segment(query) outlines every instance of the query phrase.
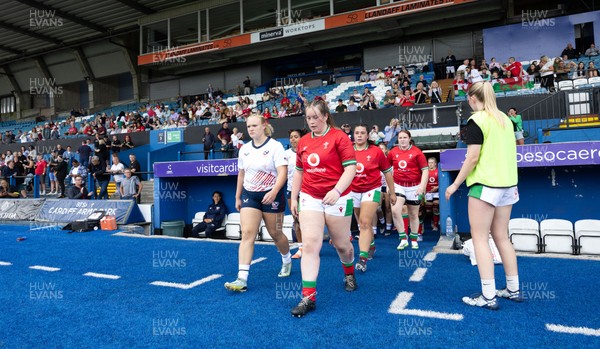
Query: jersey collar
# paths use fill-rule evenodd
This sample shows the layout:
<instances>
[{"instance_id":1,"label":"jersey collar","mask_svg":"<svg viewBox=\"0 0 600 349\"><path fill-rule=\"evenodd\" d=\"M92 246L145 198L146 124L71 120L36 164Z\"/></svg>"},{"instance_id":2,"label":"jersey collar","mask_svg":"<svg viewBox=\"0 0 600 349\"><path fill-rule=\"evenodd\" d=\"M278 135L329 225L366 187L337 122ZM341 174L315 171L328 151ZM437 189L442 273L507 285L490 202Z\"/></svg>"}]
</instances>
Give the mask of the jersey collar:
<instances>
[{"instance_id":1,"label":"jersey collar","mask_svg":"<svg viewBox=\"0 0 600 349\"><path fill-rule=\"evenodd\" d=\"M322 137L326 135L330 130L330 126L328 125L325 131L322 135L318 136L316 136L314 132L311 132L311 138Z\"/></svg>"}]
</instances>

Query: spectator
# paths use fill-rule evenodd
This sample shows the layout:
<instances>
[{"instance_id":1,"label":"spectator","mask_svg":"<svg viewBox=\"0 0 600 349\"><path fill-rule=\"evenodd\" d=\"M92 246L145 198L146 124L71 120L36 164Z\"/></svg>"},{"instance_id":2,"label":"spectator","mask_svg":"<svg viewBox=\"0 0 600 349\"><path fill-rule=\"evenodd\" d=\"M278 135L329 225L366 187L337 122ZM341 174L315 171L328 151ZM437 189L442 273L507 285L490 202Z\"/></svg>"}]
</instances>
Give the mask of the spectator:
<instances>
[{"instance_id":1,"label":"spectator","mask_svg":"<svg viewBox=\"0 0 600 349\"><path fill-rule=\"evenodd\" d=\"M384 106L382 107L387 108L393 107L395 102L395 98L390 90L387 90L385 95L383 99Z\"/></svg>"},{"instance_id":2,"label":"spectator","mask_svg":"<svg viewBox=\"0 0 600 349\"><path fill-rule=\"evenodd\" d=\"M232 131L229 129L228 124L227 122L223 123L221 129L218 131L217 136L218 140L220 141L225 140L227 144L231 142L231 137Z\"/></svg>"},{"instance_id":3,"label":"spectator","mask_svg":"<svg viewBox=\"0 0 600 349\"><path fill-rule=\"evenodd\" d=\"M71 149L71 146L67 146L67 148L63 154L63 160L69 164L69 167L71 164L71 159L73 158L74 154Z\"/></svg>"},{"instance_id":4,"label":"spectator","mask_svg":"<svg viewBox=\"0 0 600 349\"><path fill-rule=\"evenodd\" d=\"M232 157L232 152L233 150L231 141L229 142L228 143L224 137L222 140L221 138L221 147L220 149L222 154L222 158L224 159L228 159Z\"/></svg>"},{"instance_id":5,"label":"spectator","mask_svg":"<svg viewBox=\"0 0 600 349\"><path fill-rule=\"evenodd\" d=\"M13 186L9 184L8 180L4 179L0 179L0 198L17 198L21 197L26 198L27 194L25 190L21 190L21 193L19 193L19 190Z\"/></svg>"},{"instance_id":6,"label":"spectator","mask_svg":"<svg viewBox=\"0 0 600 349\"><path fill-rule=\"evenodd\" d=\"M87 168L87 167L89 163L89 159L92 152L92 150L85 140L81 142L83 143L82 144L78 150L79 158L80 162L82 166Z\"/></svg>"},{"instance_id":7,"label":"spectator","mask_svg":"<svg viewBox=\"0 0 600 349\"><path fill-rule=\"evenodd\" d=\"M116 184L116 190L120 195L120 185L124 177L123 173L125 168L123 164L120 160L118 156L118 153L113 153L112 160L112 164L110 168L110 173L111 173Z\"/></svg>"},{"instance_id":8,"label":"spectator","mask_svg":"<svg viewBox=\"0 0 600 349\"><path fill-rule=\"evenodd\" d=\"M508 59L509 65L505 68L506 67L501 67L503 71L510 71L512 76L513 77L518 78L522 77L523 73L523 70L522 65L520 62L516 61L514 57L509 57L509 61ZM471 82L475 84L476 81Z\"/></svg>"},{"instance_id":9,"label":"spectator","mask_svg":"<svg viewBox=\"0 0 600 349\"><path fill-rule=\"evenodd\" d=\"M199 233L204 232L207 238L212 238L215 231L217 229L221 226L224 219L227 213L227 209L222 199L222 195L219 191L215 191L212 196L213 201L209 206L202 219L202 222L198 223L192 230L192 237L199 237Z\"/></svg>"},{"instance_id":10,"label":"spectator","mask_svg":"<svg viewBox=\"0 0 600 349\"><path fill-rule=\"evenodd\" d=\"M14 160L10 160L8 161L7 161L5 166L2 167L2 171L1 172L2 174L2 178L8 179L13 176L14 176L16 171L15 168L15 164Z\"/></svg>"},{"instance_id":11,"label":"spectator","mask_svg":"<svg viewBox=\"0 0 600 349\"><path fill-rule=\"evenodd\" d=\"M589 78L593 77L597 77L599 76L599 72L598 71L595 67L594 62L590 61L588 64L588 76Z\"/></svg>"},{"instance_id":12,"label":"spectator","mask_svg":"<svg viewBox=\"0 0 600 349\"><path fill-rule=\"evenodd\" d=\"M455 72L455 68L454 66L456 61L456 57L453 55L451 50L448 50L448 54L444 60L445 61L446 69L446 79L453 77L454 77Z\"/></svg>"},{"instance_id":13,"label":"spectator","mask_svg":"<svg viewBox=\"0 0 600 349\"><path fill-rule=\"evenodd\" d=\"M423 89L426 93L427 92L429 88L427 80L426 81L424 75L420 75L419 80L417 82L417 87L419 83L422 83L423 85Z\"/></svg>"},{"instance_id":14,"label":"spectator","mask_svg":"<svg viewBox=\"0 0 600 349\"><path fill-rule=\"evenodd\" d=\"M347 106L343 104L343 100L342 99L338 99L338 104L335 109L336 111L336 113L340 113L347 112L348 110Z\"/></svg>"},{"instance_id":15,"label":"spectator","mask_svg":"<svg viewBox=\"0 0 600 349\"><path fill-rule=\"evenodd\" d=\"M210 128L209 127L205 127L205 131L204 135L202 139L204 152L204 160L208 160L210 151L214 149L214 144L216 143L216 139L214 135L210 132Z\"/></svg>"},{"instance_id":16,"label":"spectator","mask_svg":"<svg viewBox=\"0 0 600 349\"><path fill-rule=\"evenodd\" d=\"M57 125L54 125L51 130L50 139L54 140L58 140L60 137L60 131Z\"/></svg>"},{"instance_id":17,"label":"spectator","mask_svg":"<svg viewBox=\"0 0 600 349\"><path fill-rule=\"evenodd\" d=\"M46 122L42 131L42 134L43 140L50 140L51 134L51 130L50 126L48 122Z\"/></svg>"},{"instance_id":18,"label":"spectator","mask_svg":"<svg viewBox=\"0 0 600 349\"><path fill-rule=\"evenodd\" d=\"M211 84L208 84L207 92L209 100L211 100L211 102L214 98L214 90Z\"/></svg>"},{"instance_id":19,"label":"spectator","mask_svg":"<svg viewBox=\"0 0 600 349\"><path fill-rule=\"evenodd\" d=\"M373 82L377 80L377 75L375 71L371 71L369 74L369 81L372 82Z\"/></svg>"},{"instance_id":20,"label":"spectator","mask_svg":"<svg viewBox=\"0 0 600 349\"><path fill-rule=\"evenodd\" d=\"M575 79L586 78L587 76L584 62L579 62L579 63L576 70L573 74L573 79Z\"/></svg>"},{"instance_id":21,"label":"spectator","mask_svg":"<svg viewBox=\"0 0 600 349\"><path fill-rule=\"evenodd\" d=\"M102 160L99 156L94 156L93 155L89 173L92 175L92 198L97 199L108 199L108 194L107 190L108 184L110 180L110 176L106 170L106 162ZM97 194L96 185L100 186L100 192L101 193Z\"/></svg>"},{"instance_id":22,"label":"spectator","mask_svg":"<svg viewBox=\"0 0 600 349\"><path fill-rule=\"evenodd\" d=\"M141 166L139 162L134 154L129 154L129 158L130 162L129 168L134 175L134 176L138 177L138 178L141 183L142 179L141 174L140 175L141 170Z\"/></svg>"},{"instance_id":23,"label":"spectator","mask_svg":"<svg viewBox=\"0 0 600 349\"><path fill-rule=\"evenodd\" d=\"M374 95L369 95L368 101L365 103L364 108L364 109L373 110L378 109L376 100Z\"/></svg>"},{"instance_id":24,"label":"spectator","mask_svg":"<svg viewBox=\"0 0 600 349\"><path fill-rule=\"evenodd\" d=\"M378 68L377 74L376 76L377 80L381 80L385 79L385 75L382 70L381 68Z\"/></svg>"},{"instance_id":25,"label":"spectator","mask_svg":"<svg viewBox=\"0 0 600 349\"><path fill-rule=\"evenodd\" d=\"M37 157L37 161L35 165L35 174L38 179L38 182L40 186L40 195L46 195L46 180L45 182L46 177L47 163L43 158L42 154L38 154Z\"/></svg>"},{"instance_id":26,"label":"spectator","mask_svg":"<svg viewBox=\"0 0 600 349\"><path fill-rule=\"evenodd\" d=\"M427 94L421 81L417 82L417 87L412 96L414 97L415 103L416 104L422 104L426 103L427 95Z\"/></svg>"},{"instance_id":27,"label":"spectator","mask_svg":"<svg viewBox=\"0 0 600 349\"><path fill-rule=\"evenodd\" d=\"M536 78L536 80L539 79L539 68L537 62L538 61L533 61L529 66L526 71L527 74Z\"/></svg>"},{"instance_id":28,"label":"spectator","mask_svg":"<svg viewBox=\"0 0 600 349\"><path fill-rule=\"evenodd\" d=\"M122 143L115 134L112 136L112 140L110 143L110 148L113 154L117 154L121 151Z\"/></svg>"},{"instance_id":29,"label":"spectator","mask_svg":"<svg viewBox=\"0 0 600 349\"><path fill-rule=\"evenodd\" d=\"M441 103L442 101L442 90L437 81L432 81L431 86L431 88L428 93L430 98L430 103Z\"/></svg>"},{"instance_id":30,"label":"spectator","mask_svg":"<svg viewBox=\"0 0 600 349\"><path fill-rule=\"evenodd\" d=\"M244 86L244 94L247 95L251 94L251 82L249 76L246 76L246 78L243 82Z\"/></svg>"},{"instance_id":31,"label":"spectator","mask_svg":"<svg viewBox=\"0 0 600 349\"><path fill-rule=\"evenodd\" d=\"M570 79L569 78L568 73L569 75L570 70L567 66L566 68L564 61L559 58L556 58L554 63L555 81L558 82Z\"/></svg>"},{"instance_id":32,"label":"spectator","mask_svg":"<svg viewBox=\"0 0 600 349\"><path fill-rule=\"evenodd\" d=\"M412 93L410 89L406 89L403 96L401 96L400 102L400 106L404 107L408 107L416 105L415 104L415 97Z\"/></svg>"},{"instance_id":33,"label":"spectator","mask_svg":"<svg viewBox=\"0 0 600 349\"><path fill-rule=\"evenodd\" d=\"M47 171L50 184L50 190L49 195L53 195L58 194L59 187L58 184L56 177L56 168L58 165L57 153L54 149L52 152L48 162L48 167Z\"/></svg>"},{"instance_id":34,"label":"spectator","mask_svg":"<svg viewBox=\"0 0 600 349\"><path fill-rule=\"evenodd\" d=\"M573 47L571 43L568 43L566 48L562 51L561 55L560 55L561 57L565 55L570 59L573 59L577 57L578 55L576 51Z\"/></svg>"},{"instance_id":35,"label":"spectator","mask_svg":"<svg viewBox=\"0 0 600 349\"><path fill-rule=\"evenodd\" d=\"M63 156L59 155L57 157L57 161L55 169L55 174L58 187L57 190L58 198L65 198L65 179L68 172L68 168L67 164L64 160Z\"/></svg>"},{"instance_id":36,"label":"spectator","mask_svg":"<svg viewBox=\"0 0 600 349\"><path fill-rule=\"evenodd\" d=\"M105 139L100 139L99 141L98 139L98 144L95 148L95 155L99 157L100 161L101 162L106 164L108 160L109 152L104 140Z\"/></svg>"},{"instance_id":37,"label":"spectator","mask_svg":"<svg viewBox=\"0 0 600 349\"><path fill-rule=\"evenodd\" d=\"M363 70L361 73L360 78L359 76L359 81L362 82L368 82L369 80L369 76L366 72L366 71Z\"/></svg>"},{"instance_id":38,"label":"spectator","mask_svg":"<svg viewBox=\"0 0 600 349\"><path fill-rule=\"evenodd\" d=\"M483 80L483 79L480 74L477 70L471 67L467 67L466 72L467 81L472 84ZM506 71L509 72L511 71Z\"/></svg>"},{"instance_id":39,"label":"spectator","mask_svg":"<svg viewBox=\"0 0 600 349\"><path fill-rule=\"evenodd\" d=\"M137 176L132 176L132 169L125 169L124 171L125 177L122 181L119 189L120 191L121 199L128 200L133 200L139 203L139 201L143 185Z\"/></svg>"},{"instance_id":40,"label":"spectator","mask_svg":"<svg viewBox=\"0 0 600 349\"><path fill-rule=\"evenodd\" d=\"M342 131L347 135L352 143L354 143L354 136L350 125L346 123L341 126Z\"/></svg>"},{"instance_id":41,"label":"spectator","mask_svg":"<svg viewBox=\"0 0 600 349\"><path fill-rule=\"evenodd\" d=\"M463 71L464 72L466 77L466 68L470 66L470 60L468 59L464 59L463 64L462 64L458 67L457 72ZM496 61L494 60L496 59L492 58L492 62Z\"/></svg>"},{"instance_id":42,"label":"spectator","mask_svg":"<svg viewBox=\"0 0 600 349\"><path fill-rule=\"evenodd\" d=\"M369 141L376 145L383 141L385 137L385 135L384 133L379 131L379 129L377 125L373 125L372 129L369 134Z\"/></svg>"},{"instance_id":43,"label":"spectator","mask_svg":"<svg viewBox=\"0 0 600 349\"><path fill-rule=\"evenodd\" d=\"M130 135L125 135L124 141L123 142L121 146L121 150L129 150L134 148L134 144L133 143Z\"/></svg>"},{"instance_id":44,"label":"spectator","mask_svg":"<svg viewBox=\"0 0 600 349\"><path fill-rule=\"evenodd\" d=\"M514 132L516 141L516 145L523 145L524 143L524 136L522 120L522 116L517 114L517 109L513 107L511 107L508 112L508 115L507 115L512 122Z\"/></svg>"},{"instance_id":45,"label":"spectator","mask_svg":"<svg viewBox=\"0 0 600 349\"><path fill-rule=\"evenodd\" d=\"M489 70L492 75L495 71L499 73L497 74L500 74L502 70L502 66L497 62L495 57L494 56L491 60L489 67Z\"/></svg>"},{"instance_id":46,"label":"spectator","mask_svg":"<svg viewBox=\"0 0 600 349\"><path fill-rule=\"evenodd\" d=\"M74 159L72 161L72 167L69 173L69 177L71 178L71 182L74 186L75 182L75 177L80 176L87 179L88 171L86 167L82 166L78 160Z\"/></svg>"},{"instance_id":47,"label":"spectator","mask_svg":"<svg viewBox=\"0 0 600 349\"><path fill-rule=\"evenodd\" d=\"M590 57L592 57L600 55L600 50L594 46L596 45L592 43L589 48L585 51L585 56Z\"/></svg>"},{"instance_id":48,"label":"spectator","mask_svg":"<svg viewBox=\"0 0 600 349\"><path fill-rule=\"evenodd\" d=\"M400 132L401 128L399 124L399 120L395 118L392 118L389 125L385 127L384 131L385 133L384 134L383 143L388 144L394 139L396 138L398 133Z\"/></svg>"},{"instance_id":49,"label":"spectator","mask_svg":"<svg viewBox=\"0 0 600 349\"><path fill-rule=\"evenodd\" d=\"M347 107L347 111L350 112L356 111L358 110L358 106L355 103L354 99L351 97L349 101L349 103Z\"/></svg>"},{"instance_id":50,"label":"spectator","mask_svg":"<svg viewBox=\"0 0 600 349\"><path fill-rule=\"evenodd\" d=\"M362 93L361 100L366 101L367 103L369 98L372 94L367 86L366 88L365 86L364 90L363 95Z\"/></svg>"},{"instance_id":51,"label":"spectator","mask_svg":"<svg viewBox=\"0 0 600 349\"><path fill-rule=\"evenodd\" d=\"M553 62L549 60L548 56L542 56L540 59L540 72L541 88L545 88L549 91L555 91L554 82L554 71Z\"/></svg>"},{"instance_id":52,"label":"spectator","mask_svg":"<svg viewBox=\"0 0 600 349\"><path fill-rule=\"evenodd\" d=\"M70 188L69 189L67 193L69 199L88 199L89 195L87 188L86 189L84 178L80 175L78 175L74 177L74 185Z\"/></svg>"},{"instance_id":53,"label":"spectator","mask_svg":"<svg viewBox=\"0 0 600 349\"><path fill-rule=\"evenodd\" d=\"M479 68L480 72L481 71L484 69L485 69L489 70L489 66L487 64L485 59L482 59L481 64Z\"/></svg>"}]
</instances>

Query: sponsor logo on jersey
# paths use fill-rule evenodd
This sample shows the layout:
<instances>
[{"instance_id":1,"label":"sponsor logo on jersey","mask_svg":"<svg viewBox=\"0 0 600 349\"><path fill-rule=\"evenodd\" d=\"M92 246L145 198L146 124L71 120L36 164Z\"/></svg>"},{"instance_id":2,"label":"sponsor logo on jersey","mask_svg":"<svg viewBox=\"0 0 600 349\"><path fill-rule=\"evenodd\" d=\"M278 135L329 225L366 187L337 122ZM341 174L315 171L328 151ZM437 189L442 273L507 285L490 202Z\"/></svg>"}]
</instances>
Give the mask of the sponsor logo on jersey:
<instances>
[{"instance_id":1,"label":"sponsor logo on jersey","mask_svg":"<svg viewBox=\"0 0 600 349\"><path fill-rule=\"evenodd\" d=\"M265 150L263 153L264 157L265 156L269 154L269 150Z\"/></svg>"},{"instance_id":2,"label":"sponsor logo on jersey","mask_svg":"<svg viewBox=\"0 0 600 349\"><path fill-rule=\"evenodd\" d=\"M429 177L429 182L431 183L435 183L436 181L437 180L433 177Z\"/></svg>"},{"instance_id":3,"label":"sponsor logo on jersey","mask_svg":"<svg viewBox=\"0 0 600 349\"><path fill-rule=\"evenodd\" d=\"M405 169L407 166L407 162L404 160L402 160L398 162L398 167L401 169Z\"/></svg>"},{"instance_id":4,"label":"sponsor logo on jersey","mask_svg":"<svg viewBox=\"0 0 600 349\"><path fill-rule=\"evenodd\" d=\"M307 158L307 162L310 166L315 167L319 165L320 163L320 159L319 155L315 153L311 153Z\"/></svg>"},{"instance_id":5,"label":"sponsor logo on jersey","mask_svg":"<svg viewBox=\"0 0 600 349\"><path fill-rule=\"evenodd\" d=\"M364 165L361 163L357 162L356 169L356 173L362 173L364 170Z\"/></svg>"}]
</instances>

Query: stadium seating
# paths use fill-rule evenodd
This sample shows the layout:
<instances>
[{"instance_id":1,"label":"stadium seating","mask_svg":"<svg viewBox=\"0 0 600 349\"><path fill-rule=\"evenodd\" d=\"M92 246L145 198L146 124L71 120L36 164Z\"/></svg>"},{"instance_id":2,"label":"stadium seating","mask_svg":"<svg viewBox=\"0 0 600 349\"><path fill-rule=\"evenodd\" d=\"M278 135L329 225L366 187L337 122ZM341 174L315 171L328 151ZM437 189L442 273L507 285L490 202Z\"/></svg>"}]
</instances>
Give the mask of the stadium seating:
<instances>
[{"instance_id":1,"label":"stadium seating","mask_svg":"<svg viewBox=\"0 0 600 349\"><path fill-rule=\"evenodd\" d=\"M590 219L583 219L575 222L575 237L577 241L578 253L581 254L600 254L600 220Z\"/></svg>"},{"instance_id":2,"label":"stadium seating","mask_svg":"<svg viewBox=\"0 0 600 349\"><path fill-rule=\"evenodd\" d=\"M225 226L226 236L228 239L232 239L237 240L241 239L241 232L240 213L230 213L227 217L227 222Z\"/></svg>"},{"instance_id":3,"label":"stadium seating","mask_svg":"<svg viewBox=\"0 0 600 349\"><path fill-rule=\"evenodd\" d=\"M575 238L573 230L573 225L570 221L561 219L547 219L540 222L540 227L542 243L541 248L542 252L562 253L575 254L576 252L576 247Z\"/></svg>"},{"instance_id":4,"label":"stadium seating","mask_svg":"<svg viewBox=\"0 0 600 349\"><path fill-rule=\"evenodd\" d=\"M293 241L292 232L293 225L294 223L293 216L291 215L285 215L284 218L283 222L282 229L283 234L287 237L288 241L291 242ZM268 231L265 226L261 227L261 237L263 241L273 241L273 239L268 232Z\"/></svg>"},{"instance_id":5,"label":"stadium seating","mask_svg":"<svg viewBox=\"0 0 600 349\"><path fill-rule=\"evenodd\" d=\"M534 252L539 253L540 251L540 239L539 225L536 220L524 218L516 218L509 221L509 238L514 247L518 251Z\"/></svg>"}]
</instances>

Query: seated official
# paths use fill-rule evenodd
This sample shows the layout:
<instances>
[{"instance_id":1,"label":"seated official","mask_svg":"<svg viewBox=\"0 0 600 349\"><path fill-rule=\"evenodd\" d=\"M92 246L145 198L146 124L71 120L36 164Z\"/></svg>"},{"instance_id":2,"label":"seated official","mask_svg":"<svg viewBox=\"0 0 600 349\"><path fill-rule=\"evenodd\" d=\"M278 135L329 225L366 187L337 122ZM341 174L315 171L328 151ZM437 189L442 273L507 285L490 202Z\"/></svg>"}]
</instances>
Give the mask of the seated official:
<instances>
[{"instance_id":1,"label":"seated official","mask_svg":"<svg viewBox=\"0 0 600 349\"><path fill-rule=\"evenodd\" d=\"M193 228L192 233L192 237L199 237L199 233L205 231L205 236L209 238L214 237L214 231L221 226L224 219L227 213L227 209L222 199L222 195L219 191L215 191L212 196L213 202L214 203L210 204L203 218L203 221L198 224Z\"/></svg>"},{"instance_id":2,"label":"seated official","mask_svg":"<svg viewBox=\"0 0 600 349\"><path fill-rule=\"evenodd\" d=\"M84 183L84 180L82 176L78 175L74 178L75 182L73 186L68 189L67 193L67 197L70 199L89 199L90 194L91 195L88 191Z\"/></svg>"},{"instance_id":3,"label":"seated official","mask_svg":"<svg viewBox=\"0 0 600 349\"><path fill-rule=\"evenodd\" d=\"M6 179L1 179L0 182L0 198L18 198L22 195L26 196L26 192L21 194L19 194L19 192L14 186L10 185Z\"/></svg>"}]
</instances>

